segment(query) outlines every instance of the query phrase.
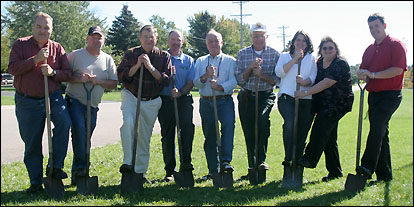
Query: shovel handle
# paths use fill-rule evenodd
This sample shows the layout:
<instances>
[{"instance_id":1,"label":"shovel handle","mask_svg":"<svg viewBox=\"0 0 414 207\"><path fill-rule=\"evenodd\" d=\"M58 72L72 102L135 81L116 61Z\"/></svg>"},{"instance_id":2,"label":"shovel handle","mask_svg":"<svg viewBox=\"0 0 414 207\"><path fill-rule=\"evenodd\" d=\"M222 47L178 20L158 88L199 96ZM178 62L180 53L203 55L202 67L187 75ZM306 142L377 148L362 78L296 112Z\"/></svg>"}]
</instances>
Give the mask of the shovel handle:
<instances>
[{"instance_id":1,"label":"shovel handle","mask_svg":"<svg viewBox=\"0 0 414 207\"><path fill-rule=\"evenodd\" d=\"M215 91L216 90L212 89L213 100L214 118L215 123L216 139L216 143L219 149L219 153L220 163L222 162L221 143L221 140L219 131L218 116L217 108L216 97ZM214 70L213 76L212 80L214 80L216 71Z\"/></svg>"},{"instance_id":2,"label":"shovel handle","mask_svg":"<svg viewBox=\"0 0 414 207\"><path fill-rule=\"evenodd\" d=\"M178 107L177 98L173 98L174 110L175 119L176 123L176 129L177 133L178 145L180 156L180 163L183 164L183 158L181 142L181 136L180 129L179 118ZM172 82L173 88L176 88L175 79L176 72L175 70L175 66L172 66Z\"/></svg>"},{"instance_id":3,"label":"shovel handle","mask_svg":"<svg viewBox=\"0 0 414 207\"><path fill-rule=\"evenodd\" d=\"M357 81L359 87L361 91L360 94L360 103L359 110L358 125L357 144L356 164L357 168L359 166L360 154L361 143L362 129L363 113L364 97L364 93L369 81L369 78L367 78L366 83L364 87L361 86L360 80Z\"/></svg>"},{"instance_id":4,"label":"shovel handle","mask_svg":"<svg viewBox=\"0 0 414 207\"><path fill-rule=\"evenodd\" d=\"M48 86L48 78L45 74L44 76L45 100L46 124L47 122L48 145L49 155L49 165L51 170L49 172L49 176L53 175L52 174L54 165L53 164L53 147L51 130L51 126L50 107L49 91ZM43 59L43 64L47 64L47 59L45 59L44 61Z\"/></svg>"},{"instance_id":5,"label":"shovel handle","mask_svg":"<svg viewBox=\"0 0 414 207\"><path fill-rule=\"evenodd\" d=\"M137 98L136 120L136 123L134 129L134 139L133 146L132 165L135 173L135 171L136 154L137 148L138 135L140 128L140 108L141 102L142 88L143 74L144 70L144 66L142 63L139 75L138 91Z\"/></svg>"},{"instance_id":6,"label":"shovel handle","mask_svg":"<svg viewBox=\"0 0 414 207\"><path fill-rule=\"evenodd\" d=\"M86 83L83 83L83 86L86 92L87 96L87 110L86 129L86 162L87 176L89 176L90 155L91 141L91 95L93 88L94 90L95 85L91 85L93 86L88 90L86 86Z\"/></svg>"},{"instance_id":7,"label":"shovel handle","mask_svg":"<svg viewBox=\"0 0 414 207\"><path fill-rule=\"evenodd\" d=\"M298 125L299 106L299 99L295 99L294 117L293 135L292 150L292 163L295 164L296 148L297 137ZM301 64L302 58L300 58L298 64L298 68L297 75L300 75ZM296 85L296 91L298 91L300 90L300 86L298 82Z\"/></svg>"},{"instance_id":8,"label":"shovel handle","mask_svg":"<svg viewBox=\"0 0 414 207\"><path fill-rule=\"evenodd\" d=\"M257 169L259 164L258 161L258 127L258 115L259 111L258 94L258 78L256 78L255 81L255 168Z\"/></svg>"}]
</instances>

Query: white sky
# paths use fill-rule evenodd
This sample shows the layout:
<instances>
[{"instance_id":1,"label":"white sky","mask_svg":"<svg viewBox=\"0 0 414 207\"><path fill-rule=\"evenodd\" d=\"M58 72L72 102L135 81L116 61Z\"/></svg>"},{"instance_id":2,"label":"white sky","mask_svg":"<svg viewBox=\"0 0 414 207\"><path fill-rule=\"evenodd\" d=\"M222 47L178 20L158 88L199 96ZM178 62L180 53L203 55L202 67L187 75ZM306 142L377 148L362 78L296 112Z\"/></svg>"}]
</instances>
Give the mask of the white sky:
<instances>
[{"instance_id":1,"label":"white sky","mask_svg":"<svg viewBox=\"0 0 414 207\"><path fill-rule=\"evenodd\" d=\"M283 50L283 41L281 37L282 29L278 27L286 26L286 42L292 39L297 30L303 30L309 34L315 49L314 55L316 55L318 46L322 37L327 34L336 40L343 56L347 58L350 65L360 64L363 53L369 44L374 42L368 28L367 19L370 14L378 12L384 15L387 26L386 32L403 42L407 48L407 64L413 65L413 1L355 1L351 2L311 1L250 1L243 4L243 14L252 14L243 18L243 23L253 24L260 21L267 26L269 36L267 44L279 51ZM92 1L89 8L101 19L107 17L107 25L109 29L113 20L120 15L123 4L128 4L129 9L138 20L145 24L149 24L149 18L155 14L175 23L177 28L187 31L189 30L187 18L192 16L196 13L207 10L211 14L221 17L223 14L225 18L237 18L238 22L241 18L230 15L240 15L240 5L234 1L109 1ZM6 3L2 1L2 14L4 14L3 4Z\"/></svg>"}]
</instances>

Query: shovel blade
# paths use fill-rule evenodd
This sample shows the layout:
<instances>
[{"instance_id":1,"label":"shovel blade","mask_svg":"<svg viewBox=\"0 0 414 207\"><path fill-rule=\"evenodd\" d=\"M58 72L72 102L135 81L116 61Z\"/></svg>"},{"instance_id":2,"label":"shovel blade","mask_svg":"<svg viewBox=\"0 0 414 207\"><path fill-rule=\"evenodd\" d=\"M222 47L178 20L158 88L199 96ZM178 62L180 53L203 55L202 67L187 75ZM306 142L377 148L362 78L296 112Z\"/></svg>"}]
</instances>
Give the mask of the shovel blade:
<instances>
[{"instance_id":1,"label":"shovel blade","mask_svg":"<svg viewBox=\"0 0 414 207\"><path fill-rule=\"evenodd\" d=\"M143 191L143 173L127 172L123 173L122 172L121 185L121 194L138 192L139 191Z\"/></svg>"},{"instance_id":2,"label":"shovel blade","mask_svg":"<svg viewBox=\"0 0 414 207\"><path fill-rule=\"evenodd\" d=\"M233 178L232 171L228 172L224 172L216 173L212 173L213 184L215 187L224 188L229 188L233 187Z\"/></svg>"},{"instance_id":3,"label":"shovel blade","mask_svg":"<svg viewBox=\"0 0 414 207\"><path fill-rule=\"evenodd\" d=\"M81 176L76 178L77 190L77 192L83 195L88 195L97 193L98 189L98 177L96 176L91 177L87 176Z\"/></svg>"},{"instance_id":4,"label":"shovel blade","mask_svg":"<svg viewBox=\"0 0 414 207\"><path fill-rule=\"evenodd\" d=\"M257 185L265 182L266 180L266 170L258 170L251 168L249 168L248 171L248 175L249 181L251 185Z\"/></svg>"},{"instance_id":5,"label":"shovel blade","mask_svg":"<svg viewBox=\"0 0 414 207\"><path fill-rule=\"evenodd\" d=\"M302 186L303 182L303 167L295 165L290 165L292 166L284 166L284 172L282 180L282 188L299 188Z\"/></svg>"},{"instance_id":6,"label":"shovel blade","mask_svg":"<svg viewBox=\"0 0 414 207\"><path fill-rule=\"evenodd\" d=\"M45 177L42 179L44 184L46 193L51 197L57 199L63 198L65 193L64 187L63 183L61 179L57 179L50 176L46 177Z\"/></svg>"},{"instance_id":7,"label":"shovel blade","mask_svg":"<svg viewBox=\"0 0 414 207\"><path fill-rule=\"evenodd\" d=\"M174 177L175 183L176 183L178 187L194 187L194 177L192 171L193 170L184 170L176 173L174 173Z\"/></svg>"},{"instance_id":8,"label":"shovel blade","mask_svg":"<svg viewBox=\"0 0 414 207\"><path fill-rule=\"evenodd\" d=\"M217 171L216 173L212 173L212 176L213 184L215 187L219 187L219 188L223 186L223 182L222 181L221 176Z\"/></svg>"},{"instance_id":9,"label":"shovel blade","mask_svg":"<svg viewBox=\"0 0 414 207\"><path fill-rule=\"evenodd\" d=\"M358 192L364 189L366 182L367 178L361 175L358 175L348 174L345 185L345 190L349 192Z\"/></svg>"}]
</instances>

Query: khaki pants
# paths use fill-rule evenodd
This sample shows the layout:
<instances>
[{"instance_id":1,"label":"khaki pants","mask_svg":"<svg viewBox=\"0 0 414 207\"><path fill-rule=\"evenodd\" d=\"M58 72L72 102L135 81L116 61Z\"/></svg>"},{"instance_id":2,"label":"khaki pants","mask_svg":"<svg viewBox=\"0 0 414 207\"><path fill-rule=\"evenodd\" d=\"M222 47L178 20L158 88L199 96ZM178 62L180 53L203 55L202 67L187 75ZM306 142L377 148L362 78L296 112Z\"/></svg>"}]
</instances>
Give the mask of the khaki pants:
<instances>
[{"instance_id":1,"label":"khaki pants","mask_svg":"<svg viewBox=\"0 0 414 207\"><path fill-rule=\"evenodd\" d=\"M140 129L138 134L137 145L136 163L134 168L136 173L144 173L144 176L148 168L150 153L149 148L150 144L150 140L152 133L153 127L155 123L162 101L160 97L156 98L156 99L148 101L141 101L140 112ZM121 90L121 95L122 101L121 108L123 116L123 124L120 129L121 138L124 157L123 162L125 164L132 165L132 159L134 136L134 129L136 121L137 98L129 91L126 89Z\"/></svg>"}]
</instances>

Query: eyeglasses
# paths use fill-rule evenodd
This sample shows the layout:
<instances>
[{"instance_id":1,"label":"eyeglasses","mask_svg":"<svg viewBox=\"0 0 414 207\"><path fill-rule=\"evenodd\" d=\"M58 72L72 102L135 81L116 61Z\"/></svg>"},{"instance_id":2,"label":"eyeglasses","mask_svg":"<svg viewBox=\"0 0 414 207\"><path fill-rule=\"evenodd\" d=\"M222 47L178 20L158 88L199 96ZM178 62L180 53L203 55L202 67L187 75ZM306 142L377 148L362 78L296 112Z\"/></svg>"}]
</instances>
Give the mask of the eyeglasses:
<instances>
[{"instance_id":1,"label":"eyeglasses","mask_svg":"<svg viewBox=\"0 0 414 207\"><path fill-rule=\"evenodd\" d=\"M333 50L335 48L331 46L327 47L323 47L322 49L325 51L329 49L329 50Z\"/></svg>"}]
</instances>

